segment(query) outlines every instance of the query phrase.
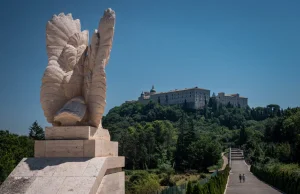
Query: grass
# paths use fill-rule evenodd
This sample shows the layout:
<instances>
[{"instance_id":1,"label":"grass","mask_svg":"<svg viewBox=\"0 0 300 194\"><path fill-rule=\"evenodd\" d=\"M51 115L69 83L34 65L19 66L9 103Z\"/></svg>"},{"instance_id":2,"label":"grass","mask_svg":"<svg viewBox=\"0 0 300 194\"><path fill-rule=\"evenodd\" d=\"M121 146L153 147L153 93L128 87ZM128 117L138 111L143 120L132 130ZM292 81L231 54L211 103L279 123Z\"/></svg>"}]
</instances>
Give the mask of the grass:
<instances>
[{"instance_id":1,"label":"grass","mask_svg":"<svg viewBox=\"0 0 300 194\"><path fill-rule=\"evenodd\" d=\"M177 185L181 185L188 182L189 181L194 182L199 181L199 180L208 176L209 176L209 174L199 173L192 174L186 173L184 174L176 174L171 176L171 180L173 180L176 184Z\"/></svg>"},{"instance_id":2,"label":"grass","mask_svg":"<svg viewBox=\"0 0 300 194\"><path fill-rule=\"evenodd\" d=\"M174 174L171 175L170 180L176 184L177 185L181 185L188 182L188 181L195 182L199 181L199 180L207 177L212 173L198 173L197 171L193 172L195 171L191 172L181 173L178 172ZM157 169L152 169L150 170L125 170L125 176L126 174L125 180L128 181L132 175L138 172L145 171L149 172L150 173L157 174L158 176L159 177L165 173L158 172L160 171ZM159 182L161 180L160 178Z\"/></svg>"}]
</instances>

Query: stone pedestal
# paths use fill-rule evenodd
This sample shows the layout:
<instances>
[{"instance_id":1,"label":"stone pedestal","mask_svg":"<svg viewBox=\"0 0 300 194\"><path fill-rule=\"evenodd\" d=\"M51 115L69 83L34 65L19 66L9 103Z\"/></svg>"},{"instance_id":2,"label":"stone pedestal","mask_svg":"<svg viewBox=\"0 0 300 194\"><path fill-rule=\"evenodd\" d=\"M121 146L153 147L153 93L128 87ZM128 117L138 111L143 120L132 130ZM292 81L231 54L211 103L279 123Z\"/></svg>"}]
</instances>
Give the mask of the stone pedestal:
<instances>
[{"instance_id":1,"label":"stone pedestal","mask_svg":"<svg viewBox=\"0 0 300 194\"><path fill-rule=\"evenodd\" d=\"M118 157L118 142L111 142L109 132L104 129L98 129L91 127L83 126L81 127L46 127L45 134L45 141L35 141L35 158L24 158L13 171L1 186L0 191L1 194L23 193L30 194L36 193L37 194L63 194L67 193L90 194L125 194L125 175L121 168L125 166L125 157Z\"/></svg>"}]
</instances>

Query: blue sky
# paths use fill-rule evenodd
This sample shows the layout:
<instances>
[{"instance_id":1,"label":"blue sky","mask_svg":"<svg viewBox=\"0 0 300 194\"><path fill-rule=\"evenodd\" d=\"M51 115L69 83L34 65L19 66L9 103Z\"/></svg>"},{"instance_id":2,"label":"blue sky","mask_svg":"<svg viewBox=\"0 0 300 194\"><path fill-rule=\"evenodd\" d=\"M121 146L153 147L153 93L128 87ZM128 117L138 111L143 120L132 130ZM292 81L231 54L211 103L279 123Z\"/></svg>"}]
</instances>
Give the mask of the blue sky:
<instances>
[{"instance_id":1,"label":"blue sky","mask_svg":"<svg viewBox=\"0 0 300 194\"><path fill-rule=\"evenodd\" d=\"M29 1L17 1L11 0L1 2L0 13L1 26L0 37L1 41L0 60L1 69L0 74L0 129L7 129L16 133L26 134L30 125L36 120L44 127L51 125L46 122L41 108L39 95L42 76L47 64L45 37L46 24L53 14L66 13L72 13L73 17L81 20L82 30L86 29L92 32L96 29L100 18L106 8L110 7L116 11L117 18L111 58L106 70L107 74L107 101L106 112L113 107L121 104L126 100L137 99L141 92L149 90L153 83L157 91L163 91L197 86L209 89L213 92L238 93L249 98L249 106L265 106L271 103L279 104L282 108L300 106L300 1L256 0L183 1L147 0L113 0L81 1L73 0Z\"/></svg>"}]
</instances>

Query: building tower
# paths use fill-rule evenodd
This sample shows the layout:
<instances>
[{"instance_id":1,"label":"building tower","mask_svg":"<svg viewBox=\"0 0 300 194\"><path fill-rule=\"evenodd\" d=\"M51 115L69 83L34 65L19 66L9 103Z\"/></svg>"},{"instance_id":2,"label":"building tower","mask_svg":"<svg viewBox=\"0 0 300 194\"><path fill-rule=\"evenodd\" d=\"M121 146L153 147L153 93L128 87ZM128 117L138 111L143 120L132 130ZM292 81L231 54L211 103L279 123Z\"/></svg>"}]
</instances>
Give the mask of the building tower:
<instances>
[{"instance_id":1,"label":"building tower","mask_svg":"<svg viewBox=\"0 0 300 194\"><path fill-rule=\"evenodd\" d=\"M152 89L150 91L150 95L157 93L156 92L155 88L154 90L154 85L152 85Z\"/></svg>"}]
</instances>

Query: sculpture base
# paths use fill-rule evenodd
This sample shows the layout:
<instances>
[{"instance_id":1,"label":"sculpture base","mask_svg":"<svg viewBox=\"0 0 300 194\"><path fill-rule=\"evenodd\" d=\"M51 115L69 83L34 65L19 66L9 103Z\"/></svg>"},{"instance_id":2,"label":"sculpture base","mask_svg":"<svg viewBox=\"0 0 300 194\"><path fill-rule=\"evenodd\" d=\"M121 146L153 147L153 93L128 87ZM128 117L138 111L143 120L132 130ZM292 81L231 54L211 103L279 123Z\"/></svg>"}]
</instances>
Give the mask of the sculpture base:
<instances>
[{"instance_id":1,"label":"sculpture base","mask_svg":"<svg viewBox=\"0 0 300 194\"><path fill-rule=\"evenodd\" d=\"M94 127L88 126L58 126L54 127L46 127L45 130L45 139L48 140L90 140L94 139L101 140L105 140L110 141L110 135L108 130L106 129L101 129L103 128L98 129Z\"/></svg>"},{"instance_id":2,"label":"sculpture base","mask_svg":"<svg viewBox=\"0 0 300 194\"><path fill-rule=\"evenodd\" d=\"M13 171L0 187L0 194L63 194L67 193L94 194L125 194L125 175L121 168L125 166L125 157L118 157L118 142L114 142L110 141L110 136L108 131L104 129L97 129L93 127L85 126L75 126L73 127L46 127L45 134L46 140L40 141L35 141L35 158L24 158Z\"/></svg>"},{"instance_id":3,"label":"sculpture base","mask_svg":"<svg viewBox=\"0 0 300 194\"><path fill-rule=\"evenodd\" d=\"M97 157L95 158L24 158L3 183L0 188L0 194L7 194L52 194L54 193L59 194L73 193L88 194L94 193L95 194L107 194L111 193L118 194L125 194L125 175L121 168L124 167L125 163L124 157Z\"/></svg>"},{"instance_id":4,"label":"sculpture base","mask_svg":"<svg viewBox=\"0 0 300 194\"><path fill-rule=\"evenodd\" d=\"M101 157L114 156L118 156L118 142L115 142L103 140L45 140L43 141L35 141L35 157Z\"/></svg>"}]
</instances>

